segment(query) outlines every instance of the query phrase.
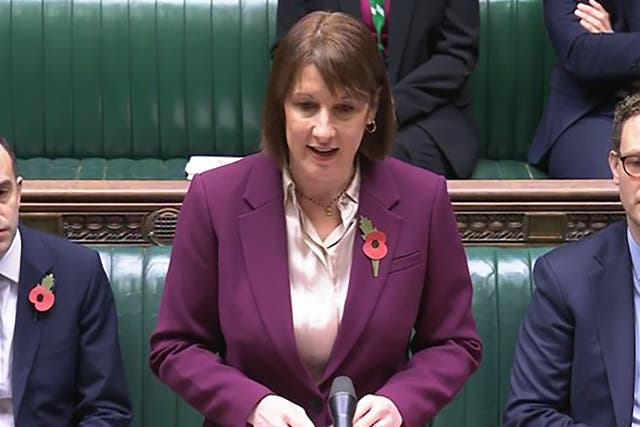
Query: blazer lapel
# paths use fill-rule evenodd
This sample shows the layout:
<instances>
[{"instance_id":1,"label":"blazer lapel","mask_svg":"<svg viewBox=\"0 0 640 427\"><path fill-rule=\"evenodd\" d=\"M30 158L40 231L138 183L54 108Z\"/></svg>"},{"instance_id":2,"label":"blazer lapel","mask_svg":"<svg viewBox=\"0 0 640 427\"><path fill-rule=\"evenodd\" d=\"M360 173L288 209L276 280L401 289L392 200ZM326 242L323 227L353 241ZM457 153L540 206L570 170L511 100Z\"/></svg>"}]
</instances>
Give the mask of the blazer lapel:
<instances>
[{"instance_id":1,"label":"blazer lapel","mask_svg":"<svg viewBox=\"0 0 640 427\"><path fill-rule=\"evenodd\" d=\"M390 77L390 81L393 83L397 82L400 69L401 61L413 20L414 6L414 0L396 0L391 3L389 22L388 57L388 70Z\"/></svg>"},{"instance_id":2,"label":"blazer lapel","mask_svg":"<svg viewBox=\"0 0 640 427\"><path fill-rule=\"evenodd\" d=\"M46 273L52 270L53 264L48 252L37 237L31 234L28 229L21 227L22 248L17 307L13 346L12 384L14 407L14 413L18 414L20 406L37 351L42 330L47 320L48 313L39 313L34 316L35 312L33 306L28 300L28 295L30 291L43 277Z\"/></svg>"},{"instance_id":3,"label":"blazer lapel","mask_svg":"<svg viewBox=\"0 0 640 427\"><path fill-rule=\"evenodd\" d=\"M241 242L247 271L259 313L269 336L284 362L302 377L306 371L298 354L293 328L286 240L286 227L284 213L281 171L264 157L256 163L248 182L245 198L252 210L239 216Z\"/></svg>"},{"instance_id":4,"label":"blazer lapel","mask_svg":"<svg viewBox=\"0 0 640 427\"><path fill-rule=\"evenodd\" d=\"M634 376L629 374L634 372L634 318L632 265L630 255L627 249L626 226L620 223L619 230L603 246L596 259L602 264L602 268L594 273L591 277L590 283L594 296L597 326L602 346L609 387L614 409L617 426L630 426L633 407Z\"/></svg>"},{"instance_id":5,"label":"blazer lapel","mask_svg":"<svg viewBox=\"0 0 640 427\"><path fill-rule=\"evenodd\" d=\"M401 227L402 219L390 210L398 202L398 195L393 178L386 163L380 162L369 164L363 161L361 189L358 218L362 215L370 219L375 227L385 233L389 253L380 261L378 277L373 277L372 265L371 261L363 252L363 239L358 227L354 241L353 256L348 292L345 303L344 313L333 348L331 355L324 372L322 382L330 380L348 355L364 329L375 308L386 282L390 262L393 258Z\"/></svg>"}]
</instances>

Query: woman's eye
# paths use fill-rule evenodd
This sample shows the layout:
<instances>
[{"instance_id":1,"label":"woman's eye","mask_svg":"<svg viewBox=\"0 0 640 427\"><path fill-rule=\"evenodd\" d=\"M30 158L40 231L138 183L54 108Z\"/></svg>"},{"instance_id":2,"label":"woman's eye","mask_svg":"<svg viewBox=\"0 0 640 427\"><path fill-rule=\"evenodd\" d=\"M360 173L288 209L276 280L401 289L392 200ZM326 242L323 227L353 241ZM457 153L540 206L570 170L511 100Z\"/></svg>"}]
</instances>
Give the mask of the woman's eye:
<instances>
[{"instance_id":1,"label":"woman's eye","mask_svg":"<svg viewBox=\"0 0 640 427\"><path fill-rule=\"evenodd\" d=\"M347 113L353 111L354 109L353 105L347 104L341 104L336 107L339 112L343 113Z\"/></svg>"},{"instance_id":2,"label":"woman's eye","mask_svg":"<svg viewBox=\"0 0 640 427\"><path fill-rule=\"evenodd\" d=\"M314 109L315 107L315 105L313 103L309 102L299 102L297 105L297 107L301 110L306 111L310 111Z\"/></svg>"}]
</instances>

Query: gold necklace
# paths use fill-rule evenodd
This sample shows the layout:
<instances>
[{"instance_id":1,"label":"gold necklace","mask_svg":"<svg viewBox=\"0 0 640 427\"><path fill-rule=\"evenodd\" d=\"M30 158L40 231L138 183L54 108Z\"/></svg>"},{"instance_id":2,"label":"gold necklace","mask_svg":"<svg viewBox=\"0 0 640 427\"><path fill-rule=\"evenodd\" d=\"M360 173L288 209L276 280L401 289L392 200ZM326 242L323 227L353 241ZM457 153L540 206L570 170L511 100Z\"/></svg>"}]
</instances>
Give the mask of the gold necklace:
<instances>
[{"instance_id":1,"label":"gold necklace","mask_svg":"<svg viewBox=\"0 0 640 427\"><path fill-rule=\"evenodd\" d=\"M346 187L340 191L338 195L331 200L326 204L322 203L315 199L311 197L306 195L296 188L295 191L299 196L319 206L321 206L324 210L325 215L329 217L333 216L333 209L336 203L345 193L348 187Z\"/></svg>"}]
</instances>

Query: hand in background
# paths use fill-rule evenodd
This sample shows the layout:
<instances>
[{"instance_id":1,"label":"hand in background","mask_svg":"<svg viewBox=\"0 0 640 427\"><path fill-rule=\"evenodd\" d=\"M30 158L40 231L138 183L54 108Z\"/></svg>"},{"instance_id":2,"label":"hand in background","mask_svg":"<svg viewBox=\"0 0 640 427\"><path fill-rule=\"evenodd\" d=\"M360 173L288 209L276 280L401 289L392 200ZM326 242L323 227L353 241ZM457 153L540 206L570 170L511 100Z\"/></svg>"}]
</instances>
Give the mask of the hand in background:
<instances>
[{"instance_id":1,"label":"hand in background","mask_svg":"<svg viewBox=\"0 0 640 427\"><path fill-rule=\"evenodd\" d=\"M613 33L609 14L600 3L595 0L589 0L589 4L579 2L573 13L581 20L579 22L581 26L591 33Z\"/></svg>"},{"instance_id":2,"label":"hand in background","mask_svg":"<svg viewBox=\"0 0 640 427\"><path fill-rule=\"evenodd\" d=\"M247 422L254 427L314 427L303 408L279 396L273 395L268 395L262 399L248 417Z\"/></svg>"},{"instance_id":3,"label":"hand in background","mask_svg":"<svg viewBox=\"0 0 640 427\"><path fill-rule=\"evenodd\" d=\"M394 403L389 399L383 396L371 395L366 395L358 402L355 414L353 427L400 427L402 424L402 417Z\"/></svg>"}]
</instances>

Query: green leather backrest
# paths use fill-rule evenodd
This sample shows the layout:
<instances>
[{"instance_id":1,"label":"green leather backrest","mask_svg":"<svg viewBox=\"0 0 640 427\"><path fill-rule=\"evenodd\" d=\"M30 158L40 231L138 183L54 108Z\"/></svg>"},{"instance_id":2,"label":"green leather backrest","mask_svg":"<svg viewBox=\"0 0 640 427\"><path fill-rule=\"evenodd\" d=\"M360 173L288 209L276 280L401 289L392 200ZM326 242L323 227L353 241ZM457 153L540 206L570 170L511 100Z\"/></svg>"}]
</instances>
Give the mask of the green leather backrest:
<instances>
[{"instance_id":1,"label":"green leather backrest","mask_svg":"<svg viewBox=\"0 0 640 427\"><path fill-rule=\"evenodd\" d=\"M509 387L509 379L519 327L533 289L532 276L532 269L536 259L541 255L549 251L550 247L528 248L471 247L466 249L469 267L474 289L473 302L473 310L477 326L484 348L482 363L480 368L471 378L465 387L448 406L444 408L432 423L432 427L496 427L502 425L502 412L506 403Z\"/></svg>"},{"instance_id":2,"label":"green leather backrest","mask_svg":"<svg viewBox=\"0 0 640 427\"><path fill-rule=\"evenodd\" d=\"M276 0L154 0L0 0L0 133L14 141L19 158L154 158L166 160L200 154L238 155L252 153L257 148L260 108L269 66L269 49L274 37ZM524 160L547 93L547 78L553 55L545 34L541 0L481 0L481 41L478 67L472 78L473 109L481 129L483 142L481 158Z\"/></svg>"},{"instance_id":3,"label":"green leather backrest","mask_svg":"<svg viewBox=\"0 0 640 427\"><path fill-rule=\"evenodd\" d=\"M269 66L269 51L274 32L276 0L189 0L177 2L173 0L0 0L0 132L14 142L18 157L75 158L97 157L112 158L183 158L198 154L219 154L234 155L252 152L257 147L260 106Z\"/></svg>"},{"instance_id":4,"label":"green leather backrest","mask_svg":"<svg viewBox=\"0 0 640 427\"><path fill-rule=\"evenodd\" d=\"M103 247L99 249L104 268L111 281L118 313L118 323L120 341L130 395L134 409L134 420L130 427L180 427L201 426L202 420L199 414L158 381L148 368L148 360L149 350L148 339L156 324L158 308L170 256L170 248L112 247Z\"/></svg>"},{"instance_id":5,"label":"green leather backrest","mask_svg":"<svg viewBox=\"0 0 640 427\"><path fill-rule=\"evenodd\" d=\"M451 404L446 407L432 423L432 427L496 427L501 425L501 413L506 400L510 370L519 325L532 290L531 271L535 259L550 248L510 248L472 247L467 249L468 262L474 287L473 308L477 325L484 347L482 366ZM114 292L118 314L120 339L127 378L135 412L134 427L188 427L201 425L201 418L195 411L161 384L148 369L148 338L156 323L158 307L170 255L170 248L112 247L100 247L99 251Z\"/></svg>"},{"instance_id":6,"label":"green leather backrest","mask_svg":"<svg viewBox=\"0 0 640 427\"><path fill-rule=\"evenodd\" d=\"M547 36L543 16L542 0L480 0L481 23L479 60L471 79L472 108L481 132L482 144L480 157L501 160L526 160L529 147L548 95L548 80L555 56L552 46Z\"/></svg>"}]
</instances>

